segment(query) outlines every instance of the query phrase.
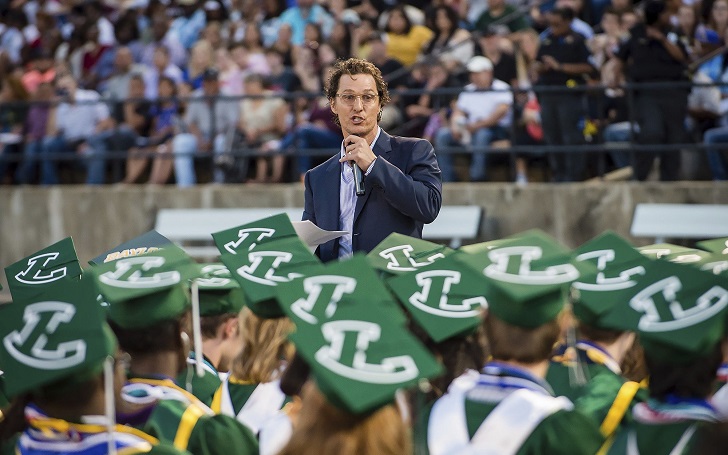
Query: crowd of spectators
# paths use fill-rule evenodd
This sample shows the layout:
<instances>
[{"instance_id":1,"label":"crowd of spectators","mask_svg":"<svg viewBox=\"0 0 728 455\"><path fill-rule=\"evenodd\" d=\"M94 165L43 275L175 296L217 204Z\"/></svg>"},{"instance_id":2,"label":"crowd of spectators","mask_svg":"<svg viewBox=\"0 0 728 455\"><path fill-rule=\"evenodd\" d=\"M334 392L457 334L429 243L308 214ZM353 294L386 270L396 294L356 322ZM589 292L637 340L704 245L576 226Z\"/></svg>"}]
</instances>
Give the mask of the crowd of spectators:
<instances>
[{"instance_id":1,"label":"crowd of spectators","mask_svg":"<svg viewBox=\"0 0 728 455\"><path fill-rule=\"evenodd\" d=\"M108 183L171 183L186 187L199 181L268 183L294 181L338 149L342 136L322 95L328 69L337 58L365 57L380 67L395 95L383 112L380 125L391 133L423 137L434 143L445 181L476 181L510 179L525 185L531 177L554 181L578 181L632 164L635 178L646 179L654 169L663 180L682 179L680 157L696 163L697 176L726 180L726 152L715 144L728 143L728 89L720 86L690 86L690 81L710 84L728 81L722 47L728 38L728 0L645 0L637 6L630 0L411 0L87 0L0 0L0 184ZM629 143L648 145L702 143L708 147L683 150L651 148L648 153L630 153ZM672 82L683 85L627 92L626 82ZM613 145L608 153L585 154L578 147L603 141ZM492 153L512 145L528 153ZM508 171L499 176L493 170L498 163ZM554 146L569 146L566 153L556 153Z\"/></svg>"}]
</instances>

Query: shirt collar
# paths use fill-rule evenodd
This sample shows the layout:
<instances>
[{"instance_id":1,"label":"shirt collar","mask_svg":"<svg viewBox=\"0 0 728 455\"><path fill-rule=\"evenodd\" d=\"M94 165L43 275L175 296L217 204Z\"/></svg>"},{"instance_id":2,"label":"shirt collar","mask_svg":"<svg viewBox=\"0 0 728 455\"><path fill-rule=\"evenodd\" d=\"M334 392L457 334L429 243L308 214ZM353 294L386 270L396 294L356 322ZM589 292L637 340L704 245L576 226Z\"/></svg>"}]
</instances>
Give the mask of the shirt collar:
<instances>
[{"instance_id":1,"label":"shirt collar","mask_svg":"<svg viewBox=\"0 0 728 455\"><path fill-rule=\"evenodd\" d=\"M369 144L371 148L373 148L381 134L381 127L377 126L377 133L374 139L371 144ZM343 159L345 152L344 143L342 140L340 151L340 157L342 157Z\"/></svg>"}]
</instances>

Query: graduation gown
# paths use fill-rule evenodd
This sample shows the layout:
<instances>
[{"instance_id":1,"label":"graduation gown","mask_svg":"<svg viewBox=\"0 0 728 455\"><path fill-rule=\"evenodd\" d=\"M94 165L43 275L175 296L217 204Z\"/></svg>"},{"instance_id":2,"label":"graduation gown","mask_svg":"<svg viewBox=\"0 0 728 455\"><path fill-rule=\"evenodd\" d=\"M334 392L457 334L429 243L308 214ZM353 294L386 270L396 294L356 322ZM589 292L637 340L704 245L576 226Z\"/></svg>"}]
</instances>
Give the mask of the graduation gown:
<instances>
[{"instance_id":1,"label":"graduation gown","mask_svg":"<svg viewBox=\"0 0 728 455\"><path fill-rule=\"evenodd\" d=\"M604 441L596 425L584 415L573 410L573 405L567 398L555 398L548 384L524 370L496 362L491 362L484 368L473 387L469 388L458 385L454 391L452 387L420 418L426 422L426 431L420 423L417 437L426 440L415 441L417 452L435 455L455 453L478 453L485 447L495 447L498 453L524 455L556 454L565 455L575 454L594 455ZM477 440L481 441L485 446L474 444ZM527 419L529 415L536 418ZM491 415L498 419L490 419Z\"/></svg>"},{"instance_id":2,"label":"graduation gown","mask_svg":"<svg viewBox=\"0 0 728 455\"><path fill-rule=\"evenodd\" d=\"M215 415L213 411L196 397L180 387L169 378L145 378L135 377L122 390L125 399L132 402L150 405L147 409L135 415L127 416L127 423L136 427L161 440L172 444L180 450L187 450L196 455L229 454L232 447L237 455L254 455L258 453L258 443L251 430L234 419L223 415Z\"/></svg>"}]
</instances>

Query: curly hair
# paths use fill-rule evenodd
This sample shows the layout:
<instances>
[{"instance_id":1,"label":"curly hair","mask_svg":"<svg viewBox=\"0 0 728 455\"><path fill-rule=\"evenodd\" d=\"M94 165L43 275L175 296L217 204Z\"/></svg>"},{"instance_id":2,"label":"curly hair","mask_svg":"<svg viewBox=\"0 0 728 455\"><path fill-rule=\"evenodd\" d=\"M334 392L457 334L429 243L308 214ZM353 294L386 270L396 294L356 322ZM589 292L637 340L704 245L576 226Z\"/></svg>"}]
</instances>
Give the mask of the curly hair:
<instances>
[{"instance_id":1,"label":"curly hair","mask_svg":"<svg viewBox=\"0 0 728 455\"><path fill-rule=\"evenodd\" d=\"M367 60L355 58L350 58L346 60L339 60L335 63L325 87L325 94L331 104L336 97L339 87L340 78L344 75L348 75L352 76L362 74L366 74L371 75L374 79L379 97L380 107L383 107L391 101L387 85L379 68ZM334 121L339 124L338 116L334 114Z\"/></svg>"}]
</instances>

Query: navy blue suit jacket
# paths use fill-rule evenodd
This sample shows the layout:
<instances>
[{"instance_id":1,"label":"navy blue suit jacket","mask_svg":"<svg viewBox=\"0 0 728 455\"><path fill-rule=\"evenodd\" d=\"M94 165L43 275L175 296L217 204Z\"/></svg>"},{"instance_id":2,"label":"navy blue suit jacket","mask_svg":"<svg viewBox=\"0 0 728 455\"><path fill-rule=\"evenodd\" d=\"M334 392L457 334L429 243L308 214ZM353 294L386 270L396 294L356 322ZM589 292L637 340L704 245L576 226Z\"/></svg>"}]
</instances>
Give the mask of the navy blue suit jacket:
<instances>
[{"instance_id":1,"label":"navy blue suit jacket","mask_svg":"<svg viewBox=\"0 0 728 455\"><path fill-rule=\"evenodd\" d=\"M392 136L382 131L373 148L374 154L378 157L370 174L364 177L365 195L357 198L354 217L352 237L352 248L354 252L359 251L369 252L393 231L421 239L423 224L435 221L442 204L442 185L441 174L433 147L427 140ZM338 153L322 164L307 172L305 176L305 203L303 220L309 220L324 230L339 230L341 162ZM319 246L317 253L324 263L338 258L339 239L335 239Z\"/></svg>"}]
</instances>

